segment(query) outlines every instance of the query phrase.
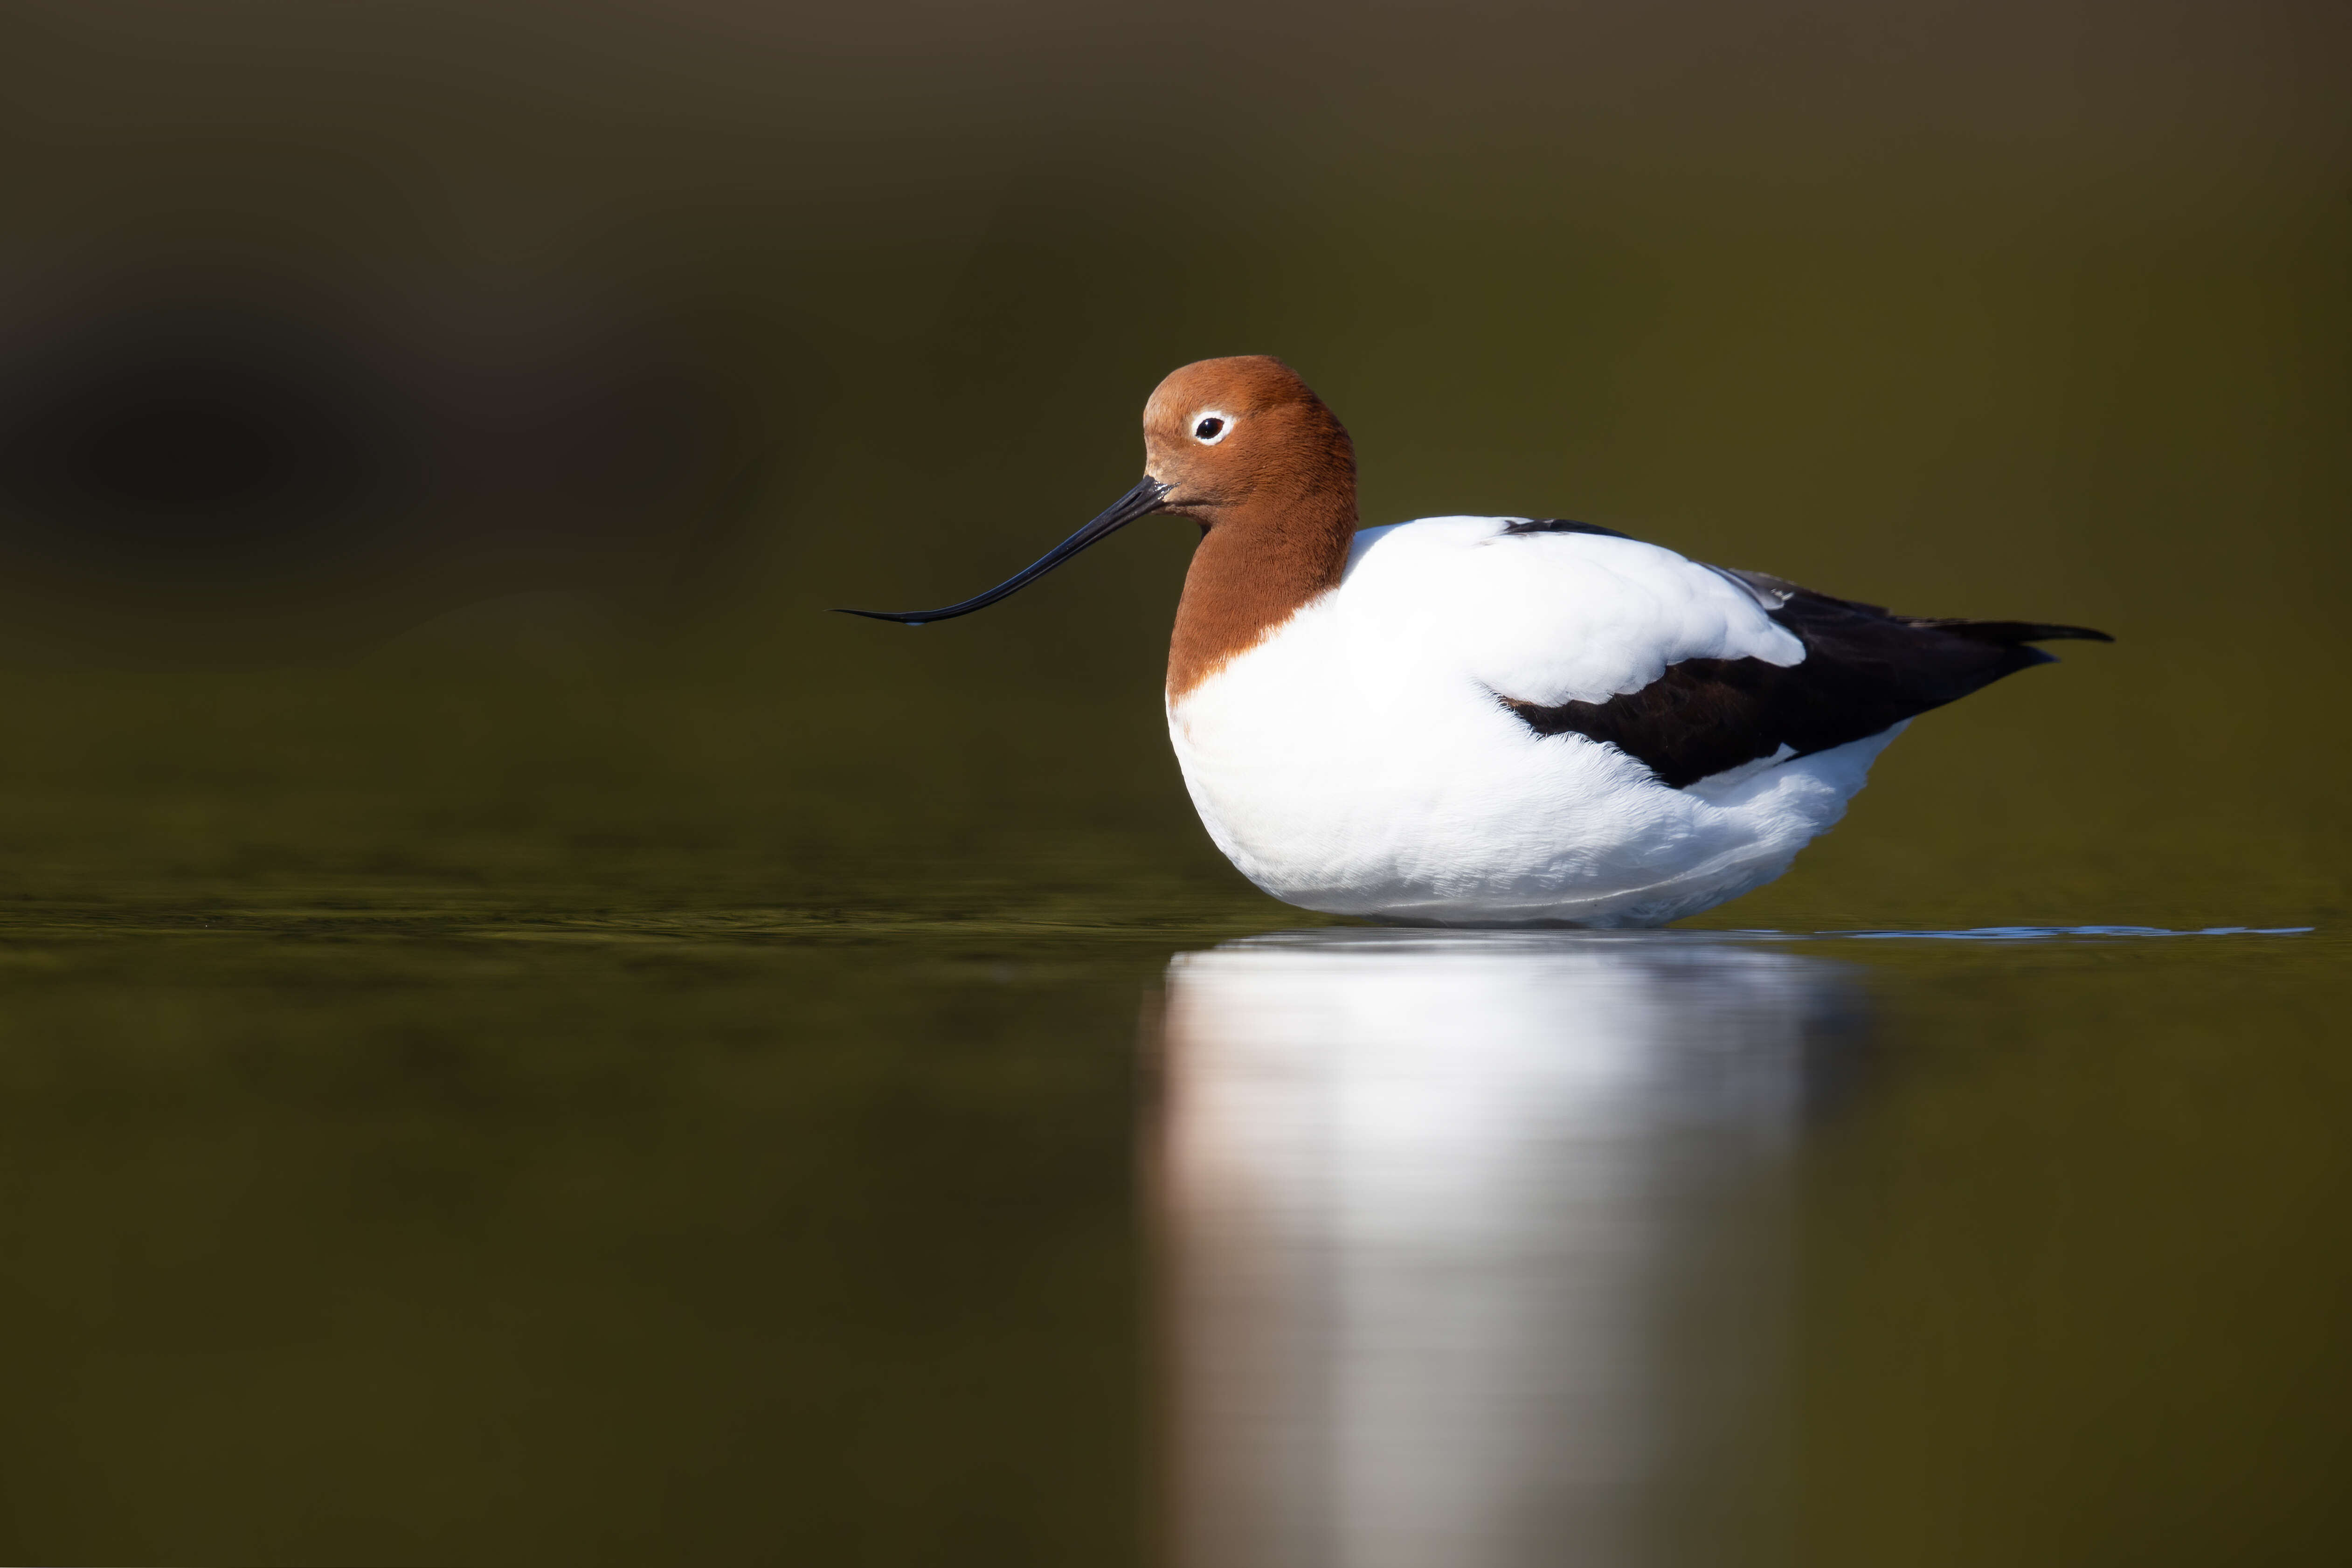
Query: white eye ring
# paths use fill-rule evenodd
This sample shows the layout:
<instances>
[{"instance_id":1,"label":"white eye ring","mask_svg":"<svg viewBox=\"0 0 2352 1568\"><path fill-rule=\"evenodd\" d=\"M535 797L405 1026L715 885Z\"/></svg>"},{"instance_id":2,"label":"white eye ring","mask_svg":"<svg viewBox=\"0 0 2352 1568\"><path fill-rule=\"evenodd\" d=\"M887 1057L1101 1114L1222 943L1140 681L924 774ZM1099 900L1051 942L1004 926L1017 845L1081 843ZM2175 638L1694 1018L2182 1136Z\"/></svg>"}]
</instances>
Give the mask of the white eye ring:
<instances>
[{"instance_id":1,"label":"white eye ring","mask_svg":"<svg viewBox=\"0 0 2352 1568\"><path fill-rule=\"evenodd\" d=\"M1232 430L1235 422L1232 416L1219 410L1210 409L1196 413L1192 423L1192 438L1202 444L1213 445L1221 442Z\"/></svg>"}]
</instances>

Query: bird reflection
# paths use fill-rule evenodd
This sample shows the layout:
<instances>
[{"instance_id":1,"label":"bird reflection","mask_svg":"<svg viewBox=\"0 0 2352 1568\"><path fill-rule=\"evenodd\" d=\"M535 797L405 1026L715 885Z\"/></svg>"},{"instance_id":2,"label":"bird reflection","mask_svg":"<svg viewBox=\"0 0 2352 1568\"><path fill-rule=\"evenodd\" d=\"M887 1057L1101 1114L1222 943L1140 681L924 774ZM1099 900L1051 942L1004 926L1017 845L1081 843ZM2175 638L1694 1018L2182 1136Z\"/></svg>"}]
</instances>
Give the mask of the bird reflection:
<instances>
[{"instance_id":1,"label":"bird reflection","mask_svg":"<svg viewBox=\"0 0 2352 1568\"><path fill-rule=\"evenodd\" d=\"M1741 945L1686 938L1340 931L1257 938L1175 958L1168 977L1157 1183L1168 1334L1171 1560L1188 1568L1427 1568L1748 1560L1772 1530L1790 1213L1790 1148L1809 1108L1862 1047L1859 1002L1841 967Z\"/></svg>"}]
</instances>

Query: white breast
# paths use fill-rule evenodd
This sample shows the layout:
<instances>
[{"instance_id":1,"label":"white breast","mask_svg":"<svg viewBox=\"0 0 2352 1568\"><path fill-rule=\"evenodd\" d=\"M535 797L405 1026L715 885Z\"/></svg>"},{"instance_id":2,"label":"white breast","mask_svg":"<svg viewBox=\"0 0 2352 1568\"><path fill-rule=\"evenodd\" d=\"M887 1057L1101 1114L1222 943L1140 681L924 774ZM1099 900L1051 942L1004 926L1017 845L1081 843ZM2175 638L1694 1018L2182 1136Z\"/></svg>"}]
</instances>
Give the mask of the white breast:
<instances>
[{"instance_id":1,"label":"white breast","mask_svg":"<svg viewBox=\"0 0 2352 1568\"><path fill-rule=\"evenodd\" d=\"M1755 657L1782 666L1801 661L1804 647L1735 582L1654 545L1582 533L1503 535L1506 519L1447 517L1360 533L1342 583L1170 706L1171 737L1194 802L1217 845L1257 884L1286 901L1333 913L1435 923L1656 924L1718 904L1777 876L1806 841L1833 823L1893 731L1838 748L1673 790L1622 752L1573 735L1538 737L1500 701L1599 701L1643 687L1681 659Z\"/></svg>"}]
</instances>

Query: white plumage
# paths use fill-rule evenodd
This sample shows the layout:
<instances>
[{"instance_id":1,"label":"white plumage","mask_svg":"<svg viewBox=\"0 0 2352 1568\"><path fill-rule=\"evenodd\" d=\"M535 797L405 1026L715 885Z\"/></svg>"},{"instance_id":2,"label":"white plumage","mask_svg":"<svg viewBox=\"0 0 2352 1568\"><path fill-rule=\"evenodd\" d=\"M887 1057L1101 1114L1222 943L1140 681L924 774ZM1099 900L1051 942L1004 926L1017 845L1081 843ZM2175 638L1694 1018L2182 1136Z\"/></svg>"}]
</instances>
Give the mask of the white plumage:
<instances>
[{"instance_id":1,"label":"white plumage","mask_svg":"<svg viewBox=\"0 0 2352 1568\"><path fill-rule=\"evenodd\" d=\"M1657 546L1595 533L1505 533L1512 518L1450 516L1360 532L1339 583L1169 706L1170 733L1190 793L1213 841L1253 882L1279 899L1328 913L1440 924L1656 925L1713 906L1780 875L1801 847L1837 821L1877 754L1903 726L1809 756L1764 758L1677 789L1619 748L1573 734L1538 736L1503 702L1596 702L1643 689L1681 660L1751 658L1785 668L1806 659L1804 644L1768 615L1753 589Z\"/></svg>"},{"instance_id":2,"label":"white plumage","mask_svg":"<svg viewBox=\"0 0 2352 1568\"><path fill-rule=\"evenodd\" d=\"M936 611L852 612L914 625L957 617L996 603L1134 520L1164 511L1202 528L1171 634L1167 690L1171 737L1193 802L1214 841L1252 882L1280 899L1321 911L1412 924L1634 925L1661 924L1715 906L1780 875L1806 843L1837 821L1879 751L1916 716L2052 657L2033 644L2053 639L2112 640L2092 628L2019 621L1913 617L1686 559L1669 550L1569 520L1448 516L1359 532L1353 445L1339 421L1288 366L1264 355L1200 361L1164 378L1145 407L1145 477L1093 521L996 589Z\"/></svg>"}]
</instances>

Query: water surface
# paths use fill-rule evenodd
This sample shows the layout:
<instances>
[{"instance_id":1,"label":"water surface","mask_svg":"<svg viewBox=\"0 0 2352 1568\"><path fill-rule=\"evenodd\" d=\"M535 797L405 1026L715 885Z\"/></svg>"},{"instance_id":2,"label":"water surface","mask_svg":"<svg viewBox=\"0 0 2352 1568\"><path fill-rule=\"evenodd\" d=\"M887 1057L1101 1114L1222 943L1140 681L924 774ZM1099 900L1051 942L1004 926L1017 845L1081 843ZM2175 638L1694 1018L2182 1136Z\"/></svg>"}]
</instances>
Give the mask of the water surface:
<instances>
[{"instance_id":1,"label":"water surface","mask_svg":"<svg viewBox=\"0 0 2352 1568\"><path fill-rule=\"evenodd\" d=\"M2341 6L2188 5L2130 36L2100 6L1336 7L1298 0L1170 16L1022 0L993 6L215 6L25 0L0 13L13 159L0 358L0 1562L131 1563L1517 1564L2064 1565L2352 1561L2347 883L2349 216ZM1200 833L1165 747L1160 671L1192 530L1142 523L1004 607L916 635L824 614L833 604L947 603L1002 579L1135 482L1141 400L1178 363L1252 350L1296 363L1355 435L1367 523L1459 512L1571 517L1903 612L2083 622L2118 635L1920 720L1790 876L1675 936L1467 941L1342 929L1257 896Z\"/></svg>"},{"instance_id":2,"label":"water surface","mask_svg":"<svg viewBox=\"0 0 2352 1568\"><path fill-rule=\"evenodd\" d=\"M1185 929L1134 904L982 921L940 893L908 908L531 913L398 905L20 909L6 928L0 1045L5 1551L24 1560L1172 1562L1190 1563L2107 1562L2326 1561L2352 1537L2338 1488L2352 1278L2338 1240L2352 1186L2342 943L2315 935L1844 940L1690 935L1473 938L1352 929L1236 931L1237 900Z\"/></svg>"}]
</instances>

